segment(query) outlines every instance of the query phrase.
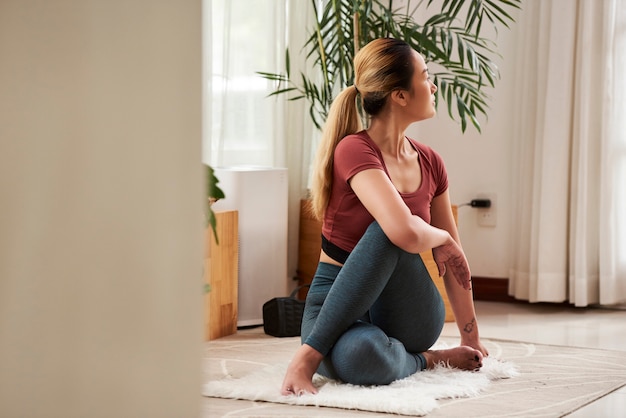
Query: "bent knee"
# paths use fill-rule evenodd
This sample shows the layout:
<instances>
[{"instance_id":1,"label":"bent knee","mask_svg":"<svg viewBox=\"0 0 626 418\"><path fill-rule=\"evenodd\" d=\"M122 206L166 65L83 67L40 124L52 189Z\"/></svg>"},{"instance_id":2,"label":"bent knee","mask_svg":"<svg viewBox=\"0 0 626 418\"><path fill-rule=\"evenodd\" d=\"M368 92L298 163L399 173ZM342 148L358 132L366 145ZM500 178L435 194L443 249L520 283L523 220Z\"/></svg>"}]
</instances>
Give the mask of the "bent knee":
<instances>
[{"instance_id":1,"label":"bent knee","mask_svg":"<svg viewBox=\"0 0 626 418\"><path fill-rule=\"evenodd\" d=\"M368 227L366 230L365 234L374 235L378 235L387 238L387 236L378 222L378 221L374 220Z\"/></svg>"}]
</instances>

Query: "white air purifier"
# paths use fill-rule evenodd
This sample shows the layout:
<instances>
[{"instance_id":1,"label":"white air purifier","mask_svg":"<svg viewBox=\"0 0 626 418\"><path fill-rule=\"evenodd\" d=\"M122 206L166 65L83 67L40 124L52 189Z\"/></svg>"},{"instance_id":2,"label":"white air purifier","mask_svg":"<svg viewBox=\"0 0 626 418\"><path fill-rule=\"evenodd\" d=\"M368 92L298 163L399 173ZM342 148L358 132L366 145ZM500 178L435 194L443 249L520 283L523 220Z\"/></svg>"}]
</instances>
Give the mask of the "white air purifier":
<instances>
[{"instance_id":1,"label":"white air purifier","mask_svg":"<svg viewBox=\"0 0 626 418\"><path fill-rule=\"evenodd\" d=\"M286 296L288 291L287 263L288 193L287 169L249 166L215 167L215 174L219 181L218 186L225 192L225 198L220 200L213 205L214 211L234 210L238 211L239 250L238 301L238 327L263 325L262 307L265 302L275 297Z\"/></svg>"}]
</instances>

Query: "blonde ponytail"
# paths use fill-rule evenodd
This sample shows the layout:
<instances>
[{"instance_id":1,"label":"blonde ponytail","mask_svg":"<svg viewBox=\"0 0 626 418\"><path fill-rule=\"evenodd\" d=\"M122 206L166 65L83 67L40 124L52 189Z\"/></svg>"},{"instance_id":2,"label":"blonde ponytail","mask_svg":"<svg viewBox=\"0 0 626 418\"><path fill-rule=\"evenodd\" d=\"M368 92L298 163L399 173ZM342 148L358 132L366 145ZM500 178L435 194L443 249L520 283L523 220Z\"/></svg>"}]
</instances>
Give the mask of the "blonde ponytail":
<instances>
[{"instance_id":1,"label":"blonde ponytail","mask_svg":"<svg viewBox=\"0 0 626 418\"><path fill-rule=\"evenodd\" d=\"M332 184L334 153L336 146L345 136L358 132L363 129L356 102L358 92L355 86L351 86L344 89L334 100L331 106L317 151L315 158L311 190L313 216L321 221L329 201Z\"/></svg>"}]
</instances>

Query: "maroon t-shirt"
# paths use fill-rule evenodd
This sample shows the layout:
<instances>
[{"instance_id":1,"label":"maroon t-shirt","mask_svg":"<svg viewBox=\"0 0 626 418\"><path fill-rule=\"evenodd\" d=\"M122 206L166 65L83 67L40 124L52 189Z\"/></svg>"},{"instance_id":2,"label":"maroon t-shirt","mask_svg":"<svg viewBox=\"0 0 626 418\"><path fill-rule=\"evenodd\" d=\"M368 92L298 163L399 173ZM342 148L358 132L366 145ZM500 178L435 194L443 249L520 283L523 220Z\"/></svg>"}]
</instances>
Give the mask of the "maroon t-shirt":
<instances>
[{"instance_id":1,"label":"maroon t-shirt","mask_svg":"<svg viewBox=\"0 0 626 418\"><path fill-rule=\"evenodd\" d=\"M343 138L337 146L334 155L333 180L329 203L324 215L322 234L327 241L345 251L351 252L374 219L360 201L349 185L349 181L355 174L367 169L381 169L389 177L380 149L371 139L365 130ZM417 190L411 193L398 193L410 209L411 213L430 223L430 208L432 199L448 189L447 173L442 159L433 149L407 137L411 144L418 152L422 177L422 181Z\"/></svg>"}]
</instances>

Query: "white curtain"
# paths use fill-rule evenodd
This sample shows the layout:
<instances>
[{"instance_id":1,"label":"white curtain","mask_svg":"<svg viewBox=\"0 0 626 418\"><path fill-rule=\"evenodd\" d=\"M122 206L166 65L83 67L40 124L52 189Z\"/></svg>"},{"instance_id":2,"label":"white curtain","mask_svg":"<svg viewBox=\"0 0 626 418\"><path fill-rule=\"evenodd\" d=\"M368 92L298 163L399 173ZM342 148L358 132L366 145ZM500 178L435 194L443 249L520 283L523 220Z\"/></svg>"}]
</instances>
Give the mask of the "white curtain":
<instances>
[{"instance_id":1,"label":"white curtain","mask_svg":"<svg viewBox=\"0 0 626 418\"><path fill-rule=\"evenodd\" d=\"M622 0L614 0L607 3L604 12L606 29L604 33L604 43L607 59L604 69L604 80L606 92L603 102L603 138L605 143L601 155L601 183L600 206L607 209L601 213L600 226L600 303L607 304L623 302L626 298L626 155L626 2Z\"/></svg>"},{"instance_id":2,"label":"white curtain","mask_svg":"<svg viewBox=\"0 0 626 418\"><path fill-rule=\"evenodd\" d=\"M289 274L294 277L297 263L299 200L306 195L312 144L316 133L308 115L305 101L287 101L286 96L267 97L277 86L262 78L257 72L283 72L285 64L285 48L289 45L292 76L305 70L305 55L301 50L308 33L305 29L314 15L309 1L297 0L204 0L203 5L205 95L203 157L205 163L215 166L247 165L277 167L287 167L289 187Z\"/></svg>"},{"instance_id":3,"label":"white curtain","mask_svg":"<svg viewBox=\"0 0 626 418\"><path fill-rule=\"evenodd\" d=\"M518 76L519 112L514 125L517 163L513 194L516 198L516 219L509 293L517 298L537 302L569 302L579 306L598 304L608 305L626 301L626 187L626 108L624 102L626 83L624 76L626 48L626 2L622 0L532 0L524 3L518 26L520 32Z\"/></svg>"},{"instance_id":4,"label":"white curtain","mask_svg":"<svg viewBox=\"0 0 626 418\"><path fill-rule=\"evenodd\" d=\"M214 166L247 165L284 166L284 161L275 153L276 143L280 144L282 137L282 129L275 119L282 102L265 98L271 92L268 83L256 73L280 66L284 45L285 11L283 6L284 1L272 0L205 0L205 32L204 37L206 53L204 59L208 90L207 98L209 123L206 132L204 151L204 160Z\"/></svg>"}]
</instances>

